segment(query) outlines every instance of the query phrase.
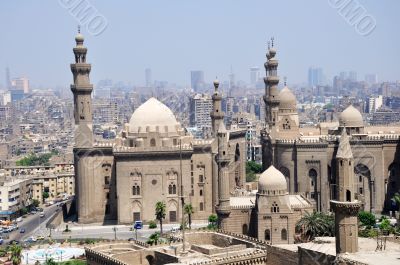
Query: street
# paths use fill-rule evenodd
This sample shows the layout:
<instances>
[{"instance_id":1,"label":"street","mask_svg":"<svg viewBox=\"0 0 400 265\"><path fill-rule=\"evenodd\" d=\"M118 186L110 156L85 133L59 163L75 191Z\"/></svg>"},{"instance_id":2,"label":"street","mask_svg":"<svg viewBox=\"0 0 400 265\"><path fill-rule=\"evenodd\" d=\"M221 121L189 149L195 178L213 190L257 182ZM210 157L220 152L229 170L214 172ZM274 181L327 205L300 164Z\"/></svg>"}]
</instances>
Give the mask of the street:
<instances>
[{"instance_id":1,"label":"street","mask_svg":"<svg viewBox=\"0 0 400 265\"><path fill-rule=\"evenodd\" d=\"M35 215L28 214L27 217L22 219L22 222L19 222L18 225L19 229L8 233L9 237L3 244L8 244L8 242L12 240L16 240L20 241L21 240L29 237L33 235L37 236L39 235L43 236L47 236L48 232L46 228L46 224L56 211L57 209L61 209L55 203L54 205L44 208L45 217L40 218L40 214L38 211ZM24 228L26 232L24 233L20 233L20 228ZM3 236L7 233L3 233Z\"/></svg>"}]
</instances>

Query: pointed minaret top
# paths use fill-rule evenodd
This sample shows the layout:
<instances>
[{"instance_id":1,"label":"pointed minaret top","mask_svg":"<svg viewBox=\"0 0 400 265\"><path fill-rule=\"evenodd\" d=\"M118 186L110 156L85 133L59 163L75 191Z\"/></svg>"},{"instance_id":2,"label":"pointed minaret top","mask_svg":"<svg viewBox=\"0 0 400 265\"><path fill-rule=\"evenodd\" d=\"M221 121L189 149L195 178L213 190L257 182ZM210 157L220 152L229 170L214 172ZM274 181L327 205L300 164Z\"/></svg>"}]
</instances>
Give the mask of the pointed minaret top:
<instances>
[{"instance_id":1,"label":"pointed minaret top","mask_svg":"<svg viewBox=\"0 0 400 265\"><path fill-rule=\"evenodd\" d=\"M352 151L351 149L350 140L347 134L345 127L344 127L339 141L339 145L336 157L337 158L352 159L353 157Z\"/></svg>"},{"instance_id":2,"label":"pointed minaret top","mask_svg":"<svg viewBox=\"0 0 400 265\"><path fill-rule=\"evenodd\" d=\"M219 81L217 77L216 78L213 83L214 84L215 92L219 91L218 90L219 85Z\"/></svg>"},{"instance_id":3,"label":"pointed minaret top","mask_svg":"<svg viewBox=\"0 0 400 265\"><path fill-rule=\"evenodd\" d=\"M84 37L81 33L81 28L79 24L78 27L78 32L75 38L75 39L77 46L82 46L84 41Z\"/></svg>"}]
</instances>

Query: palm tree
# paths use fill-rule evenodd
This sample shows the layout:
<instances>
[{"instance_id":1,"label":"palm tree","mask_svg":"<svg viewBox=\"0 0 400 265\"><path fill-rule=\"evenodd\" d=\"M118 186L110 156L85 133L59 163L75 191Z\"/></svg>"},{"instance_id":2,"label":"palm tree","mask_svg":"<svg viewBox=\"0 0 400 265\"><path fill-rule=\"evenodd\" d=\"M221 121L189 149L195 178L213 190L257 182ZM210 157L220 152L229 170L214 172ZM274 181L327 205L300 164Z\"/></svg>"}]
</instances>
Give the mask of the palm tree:
<instances>
[{"instance_id":1,"label":"palm tree","mask_svg":"<svg viewBox=\"0 0 400 265\"><path fill-rule=\"evenodd\" d=\"M165 220L166 212L166 204L164 202L160 201L156 203L155 208L155 215L157 220L159 220L160 224L160 232L161 236L163 234L162 221L164 218Z\"/></svg>"},{"instance_id":2,"label":"palm tree","mask_svg":"<svg viewBox=\"0 0 400 265\"><path fill-rule=\"evenodd\" d=\"M185 214L189 215L188 216L189 229L191 229L191 225L192 221L191 217L194 212L193 207L190 203L189 204L185 204L184 209Z\"/></svg>"},{"instance_id":3,"label":"palm tree","mask_svg":"<svg viewBox=\"0 0 400 265\"><path fill-rule=\"evenodd\" d=\"M297 222L296 226L296 230L301 232L303 238L307 241L313 240L316 236L333 236L334 232L334 220L333 216L324 214L325 213L317 212L310 213L306 212L306 214Z\"/></svg>"},{"instance_id":4,"label":"palm tree","mask_svg":"<svg viewBox=\"0 0 400 265\"><path fill-rule=\"evenodd\" d=\"M13 265L17 265L21 264L21 257L22 247L18 245L14 244L13 244L10 249L11 253L11 260Z\"/></svg>"},{"instance_id":5,"label":"palm tree","mask_svg":"<svg viewBox=\"0 0 400 265\"><path fill-rule=\"evenodd\" d=\"M396 192L394 196L393 196L391 200L396 204L399 209L400 207L400 193L398 192Z\"/></svg>"}]
</instances>

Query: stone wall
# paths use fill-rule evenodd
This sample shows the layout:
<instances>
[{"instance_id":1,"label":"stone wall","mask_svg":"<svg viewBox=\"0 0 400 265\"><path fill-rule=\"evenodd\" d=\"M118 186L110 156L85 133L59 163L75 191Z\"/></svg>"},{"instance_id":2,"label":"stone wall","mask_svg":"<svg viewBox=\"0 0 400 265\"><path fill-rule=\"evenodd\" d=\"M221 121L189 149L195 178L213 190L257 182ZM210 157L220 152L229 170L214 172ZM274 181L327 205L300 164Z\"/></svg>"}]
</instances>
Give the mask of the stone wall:
<instances>
[{"instance_id":1,"label":"stone wall","mask_svg":"<svg viewBox=\"0 0 400 265\"><path fill-rule=\"evenodd\" d=\"M272 246L273 245L268 245L267 248L267 260L266 264L269 265L298 265L298 257L297 252L292 251Z\"/></svg>"}]
</instances>

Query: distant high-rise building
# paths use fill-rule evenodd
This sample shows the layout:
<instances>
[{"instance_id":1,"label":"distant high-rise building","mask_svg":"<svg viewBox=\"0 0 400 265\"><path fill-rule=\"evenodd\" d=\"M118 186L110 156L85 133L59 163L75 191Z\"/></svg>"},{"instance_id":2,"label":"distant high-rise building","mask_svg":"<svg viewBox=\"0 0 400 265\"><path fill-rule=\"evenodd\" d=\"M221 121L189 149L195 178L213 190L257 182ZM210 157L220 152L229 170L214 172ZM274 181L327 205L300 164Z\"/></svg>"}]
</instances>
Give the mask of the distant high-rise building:
<instances>
[{"instance_id":1,"label":"distant high-rise building","mask_svg":"<svg viewBox=\"0 0 400 265\"><path fill-rule=\"evenodd\" d=\"M25 77L19 77L21 78L16 78L11 81L11 89L14 90L23 90L24 94L29 93L29 80Z\"/></svg>"},{"instance_id":2,"label":"distant high-rise building","mask_svg":"<svg viewBox=\"0 0 400 265\"><path fill-rule=\"evenodd\" d=\"M235 86L235 73L234 75L233 70L231 66L231 71L229 75L229 96L231 91Z\"/></svg>"},{"instance_id":3,"label":"distant high-rise building","mask_svg":"<svg viewBox=\"0 0 400 265\"><path fill-rule=\"evenodd\" d=\"M383 99L382 95L378 95L380 96L373 96L369 98L368 103L368 113L373 113L377 110L381 108L383 104Z\"/></svg>"},{"instance_id":4,"label":"distant high-rise building","mask_svg":"<svg viewBox=\"0 0 400 265\"><path fill-rule=\"evenodd\" d=\"M196 94L196 95L190 98L190 126L195 127L196 127L201 130L204 128L211 128L211 118L210 114L213 109L212 99L209 95L201 94Z\"/></svg>"},{"instance_id":5,"label":"distant high-rise building","mask_svg":"<svg viewBox=\"0 0 400 265\"><path fill-rule=\"evenodd\" d=\"M348 73L343 71L344 72L340 72L339 76L342 81L345 80L349 79L348 78Z\"/></svg>"},{"instance_id":6,"label":"distant high-rise building","mask_svg":"<svg viewBox=\"0 0 400 265\"><path fill-rule=\"evenodd\" d=\"M260 68L258 67L251 67L250 70L250 84L252 85L256 85L256 84L260 77Z\"/></svg>"},{"instance_id":7,"label":"distant high-rise building","mask_svg":"<svg viewBox=\"0 0 400 265\"><path fill-rule=\"evenodd\" d=\"M204 72L202 71L197 70L195 71L191 71L191 87L196 93L204 88Z\"/></svg>"},{"instance_id":8,"label":"distant high-rise building","mask_svg":"<svg viewBox=\"0 0 400 265\"><path fill-rule=\"evenodd\" d=\"M378 83L378 78L376 74L369 74L365 75L365 82L371 85L374 84Z\"/></svg>"},{"instance_id":9,"label":"distant high-rise building","mask_svg":"<svg viewBox=\"0 0 400 265\"><path fill-rule=\"evenodd\" d=\"M354 71L350 71L349 74L349 81L356 82L357 82L357 72Z\"/></svg>"},{"instance_id":10,"label":"distant high-rise building","mask_svg":"<svg viewBox=\"0 0 400 265\"><path fill-rule=\"evenodd\" d=\"M308 83L310 87L316 86L323 85L323 78L324 80L323 72L322 68L318 67L310 67L308 71Z\"/></svg>"},{"instance_id":11,"label":"distant high-rise building","mask_svg":"<svg viewBox=\"0 0 400 265\"><path fill-rule=\"evenodd\" d=\"M5 71L5 88L9 90L10 88L11 90L11 85L10 72L9 68L7 67Z\"/></svg>"},{"instance_id":12,"label":"distant high-rise building","mask_svg":"<svg viewBox=\"0 0 400 265\"><path fill-rule=\"evenodd\" d=\"M145 71L145 75L146 87L152 87L153 83L152 85L152 70L150 68L146 68Z\"/></svg>"}]
</instances>

